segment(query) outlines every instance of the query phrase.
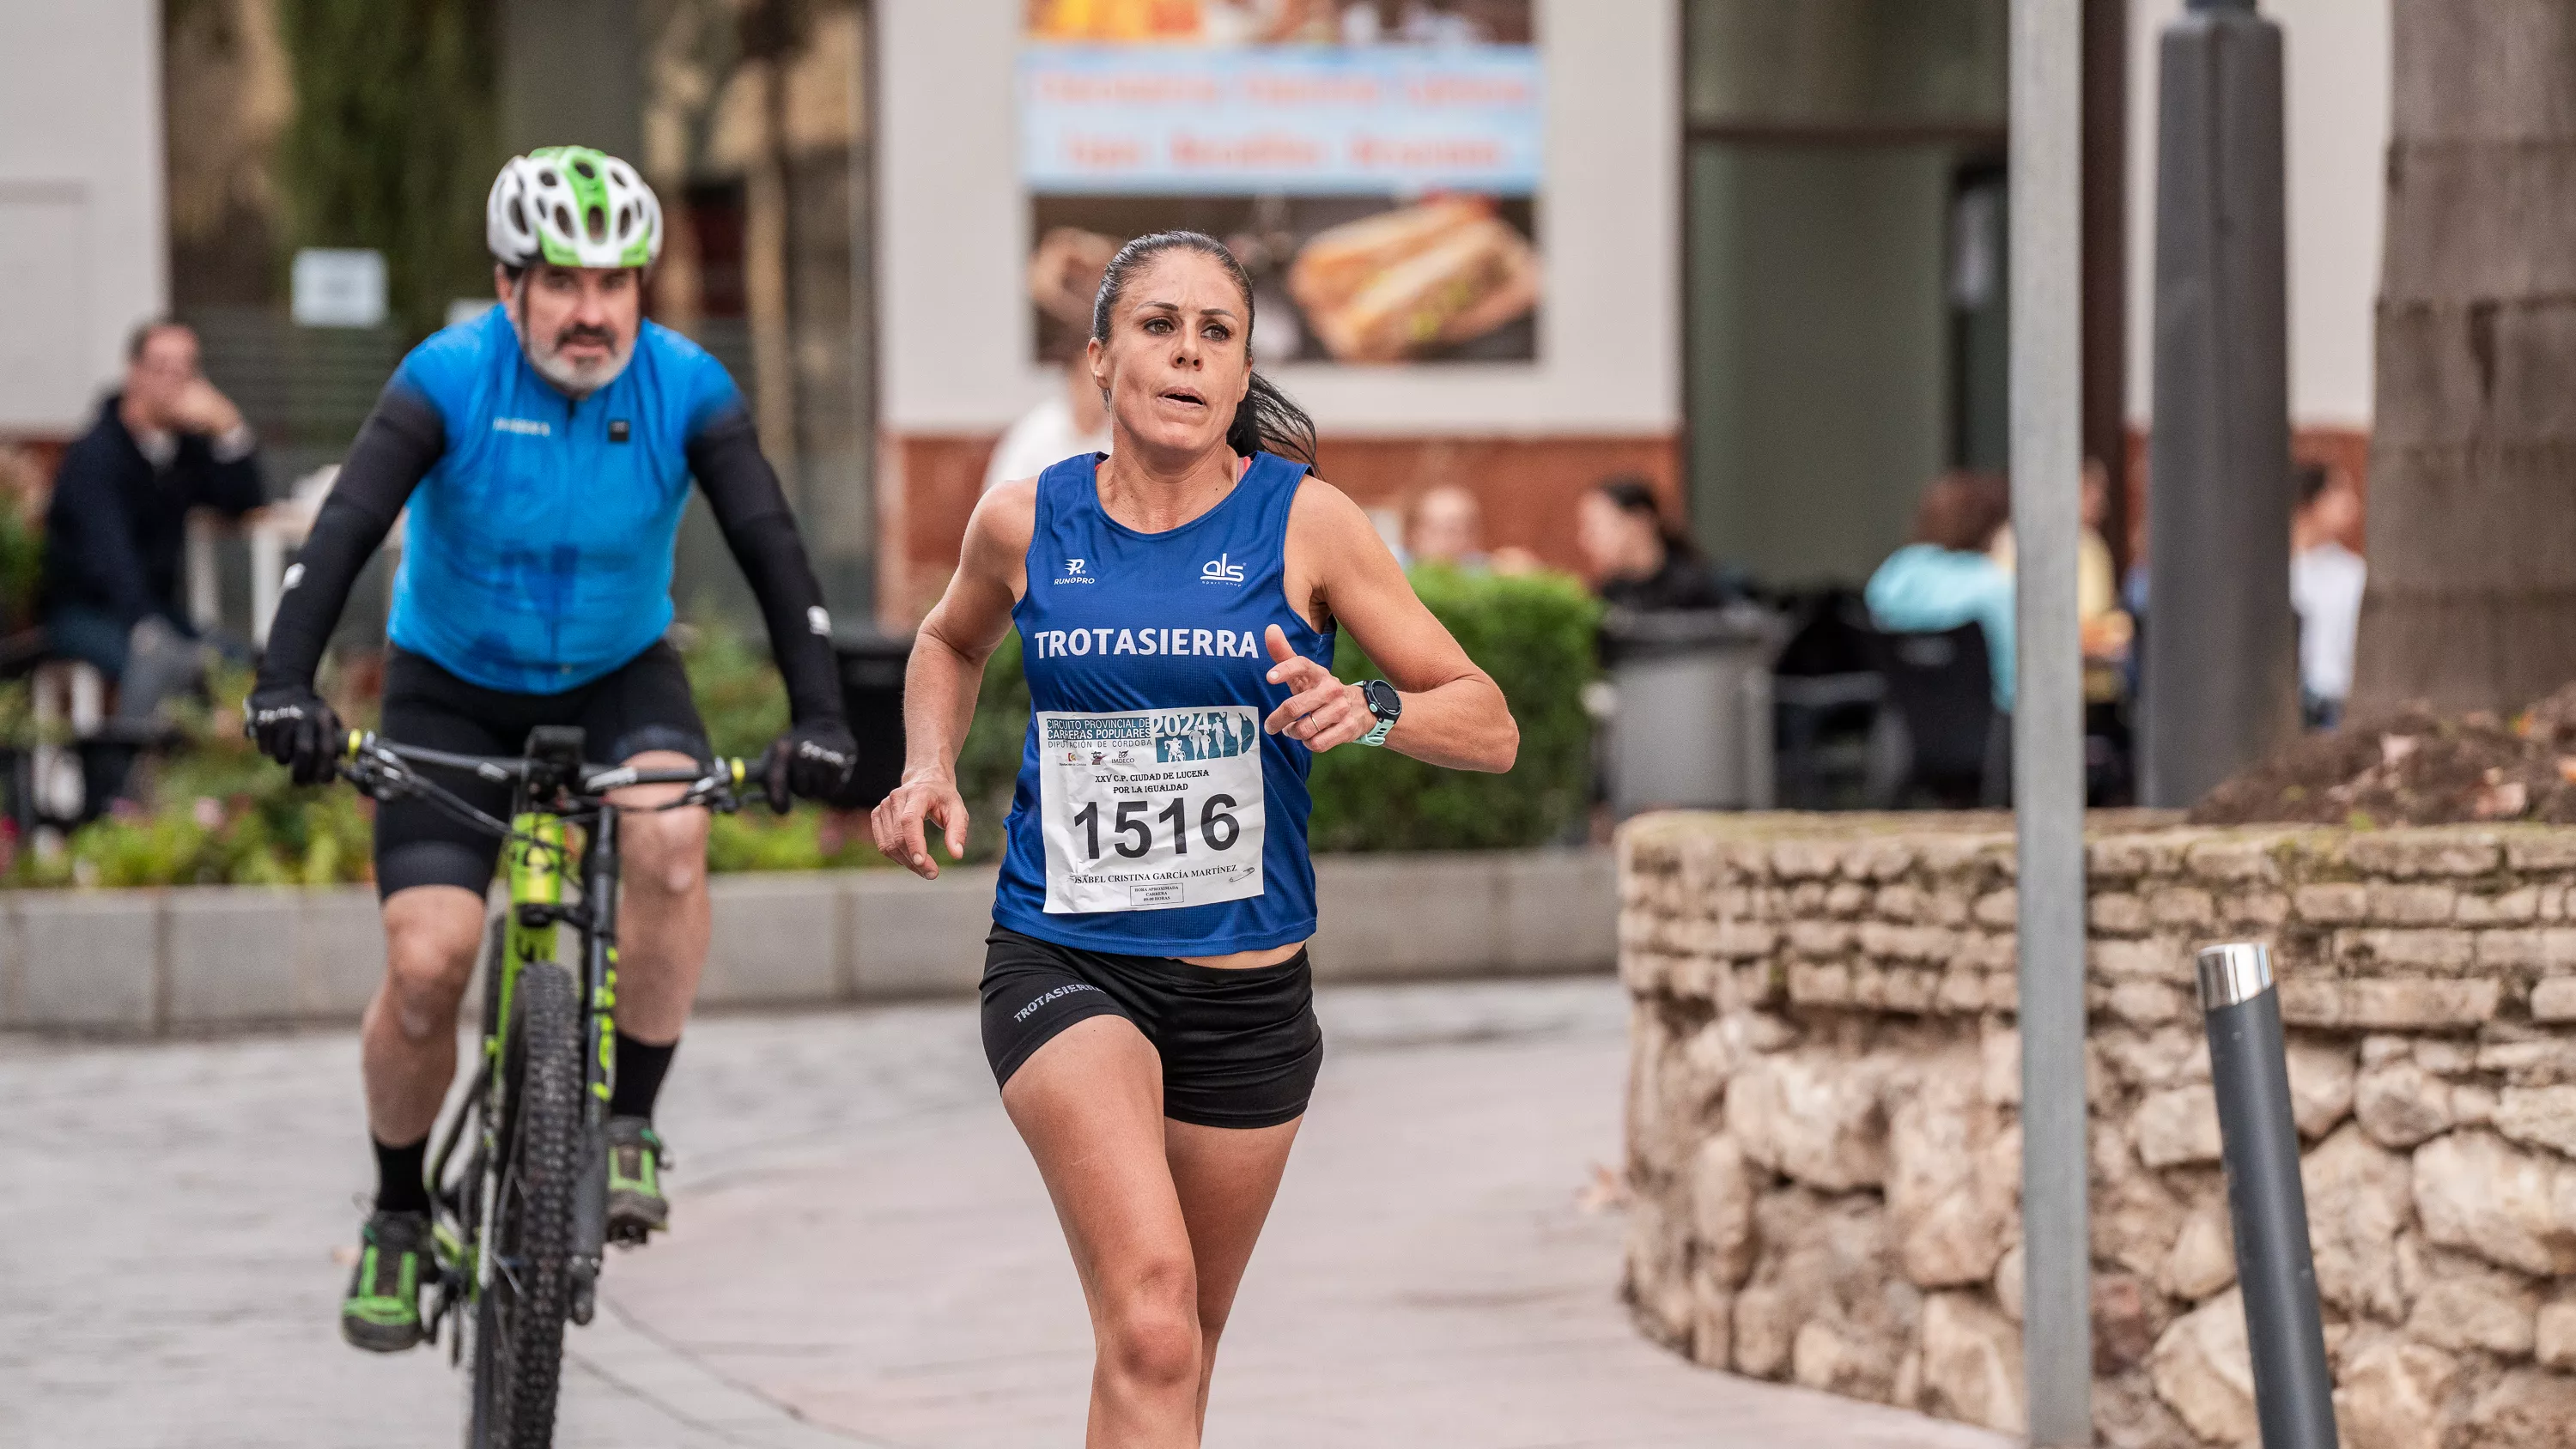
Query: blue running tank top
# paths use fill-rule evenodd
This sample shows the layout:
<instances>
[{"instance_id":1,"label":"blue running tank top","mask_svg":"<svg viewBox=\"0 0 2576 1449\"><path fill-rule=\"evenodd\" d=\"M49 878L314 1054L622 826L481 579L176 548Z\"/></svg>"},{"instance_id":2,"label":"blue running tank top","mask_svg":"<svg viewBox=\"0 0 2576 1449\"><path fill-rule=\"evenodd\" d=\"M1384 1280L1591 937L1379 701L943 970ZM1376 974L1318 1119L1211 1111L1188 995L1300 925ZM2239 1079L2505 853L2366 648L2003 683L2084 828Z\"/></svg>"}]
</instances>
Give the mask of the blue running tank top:
<instances>
[{"instance_id":1,"label":"blue running tank top","mask_svg":"<svg viewBox=\"0 0 2576 1449\"><path fill-rule=\"evenodd\" d=\"M1263 731L1262 722L1292 691L1268 681L1267 627L1278 624L1295 652L1330 667L1334 636L1311 628L1287 602L1283 554L1291 505L1306 468L1266 452L1255 456L1231 493L1197 519L1164 533L1138 533L1111 519L1098 501L1096 454L1069 457L1039 475L1025 595L1014 610L1033 707L1001 867L994 919L1004 927L1065 946L1120 954L1209 956L1295 944L1315 933L1315 880L1307 848L1309 749L1302 743Z\"/></svg>"}]
</instances>

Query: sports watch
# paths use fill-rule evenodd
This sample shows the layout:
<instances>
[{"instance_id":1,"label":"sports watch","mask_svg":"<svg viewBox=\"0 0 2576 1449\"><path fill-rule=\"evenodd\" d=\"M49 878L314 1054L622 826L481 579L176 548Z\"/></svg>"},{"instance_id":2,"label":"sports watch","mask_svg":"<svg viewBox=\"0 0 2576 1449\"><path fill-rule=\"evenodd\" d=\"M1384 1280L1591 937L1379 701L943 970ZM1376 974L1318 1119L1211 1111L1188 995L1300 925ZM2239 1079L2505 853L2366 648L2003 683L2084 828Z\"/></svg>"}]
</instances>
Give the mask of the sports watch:
<instances>
[{"instance_id":1,"label":"sports watch","mask_svg":"<svg viewBox=\"0 0 2576 1449\"><path fill-rule=\"evenodd\" d=\"M1357 742L1363 745L1382 746L1402 713L1401 697L1392 685L1382 679L1366 681L1360 686L1368 709L1379 723Z\"/></svg>"}]
</instances>

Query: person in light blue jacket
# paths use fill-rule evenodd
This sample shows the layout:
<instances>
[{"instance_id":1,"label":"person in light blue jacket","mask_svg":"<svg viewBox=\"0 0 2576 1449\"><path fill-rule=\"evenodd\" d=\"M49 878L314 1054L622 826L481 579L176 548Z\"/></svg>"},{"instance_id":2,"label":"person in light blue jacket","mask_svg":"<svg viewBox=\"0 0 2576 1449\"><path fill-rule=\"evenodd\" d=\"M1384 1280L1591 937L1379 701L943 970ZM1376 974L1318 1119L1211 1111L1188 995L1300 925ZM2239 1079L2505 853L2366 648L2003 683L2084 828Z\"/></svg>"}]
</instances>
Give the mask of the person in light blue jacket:
<instances>
[{"instance_id":1,"label":"person in light blue jacket","mask_svg":"<svg viewBox=\"0 0 2576 1449\"><path fill-rule=\"evenodd\" d=\"M2009 492L2003 478L1988 474L1956 470L1935 479L1926 490L1915 519L1912 541L1886 558L1867 583L1864 598L1876 626L1887 631L1937 633L1972 621L1981 625L1990 663L1996 709L2009 713L2014 699L2014 585L2012 577L1987 551L2009 514Z\"/></svg>"}]
</instances>

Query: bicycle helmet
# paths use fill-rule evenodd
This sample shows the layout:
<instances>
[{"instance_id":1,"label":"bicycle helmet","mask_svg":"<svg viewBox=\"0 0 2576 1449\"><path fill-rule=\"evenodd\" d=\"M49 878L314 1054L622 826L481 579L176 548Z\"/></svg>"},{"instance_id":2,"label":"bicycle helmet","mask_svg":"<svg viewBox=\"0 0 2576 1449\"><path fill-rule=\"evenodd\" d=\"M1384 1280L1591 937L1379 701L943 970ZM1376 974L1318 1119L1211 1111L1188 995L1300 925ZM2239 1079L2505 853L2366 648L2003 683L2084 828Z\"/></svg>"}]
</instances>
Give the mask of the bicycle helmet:
<instances>
[{"instance_id":1,"label":"bicycle helmet","mask_svg":"<svg viewBox=\"0 0 2576 1449\"><path fill-rule=\"evenodd\" d=\"M560 266L618 268L651 266L658 258L662 241L661 211L654 192L627 163L590 147L562 146L537 149L506 162L495 181L487 202L487 244L494 257L505 266L523 268L541 261Z\"/></svg>"}]
</instances>

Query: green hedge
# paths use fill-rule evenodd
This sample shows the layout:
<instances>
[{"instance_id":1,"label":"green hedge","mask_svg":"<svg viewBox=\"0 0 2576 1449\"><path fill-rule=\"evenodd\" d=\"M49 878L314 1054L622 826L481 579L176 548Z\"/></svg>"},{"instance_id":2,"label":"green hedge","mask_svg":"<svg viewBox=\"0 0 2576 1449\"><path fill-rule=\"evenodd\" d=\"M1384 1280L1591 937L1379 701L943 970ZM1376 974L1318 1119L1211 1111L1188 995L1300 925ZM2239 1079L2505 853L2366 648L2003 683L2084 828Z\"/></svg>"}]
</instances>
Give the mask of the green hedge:
<instances>
[{"instance_id":1,"label":"green hedge","mask_svg":"<svg viewBox=\"0 0 2576 1449\"><path fill-rule=\"evenodd\" d=\"M1506 849L1544 844L1578 827L1586 801L1590 735L1580 691L1593 676L1597 606L1572 580L1544 575L1509 577L1424 568L1412 577L1423 601L1504 691L1521 730L1517 766L1502 776L1442 770L1387 750L1342 747L1314 762L1312 839L1318 851ZM183 715L191 746L147 767L149 808L93 821L49 857L21 850L0 875L0 885L328 884L369 879L372 805L345 787L299 790L240 738L238 709L225 702ZM971 807L970 860L996 856L1031 713L1015 632L989 660L978 708L959 762L960 788ZM685 647L693 691L717 753L755 757L787 723L784 689L760 646L718 630L702 630ZM780 820L760 806L714 822L709 866L718 872L888 865L869 842L864 819L805 810ZM0 689L0 738L24 745L28 732L22 684ZM1337 675L1356 681L1378 672L1345 634L1334 661ZM215 701L238 701L248 689L248 676L227 671L211 685Z\"/></svg>"}]
</instances>

